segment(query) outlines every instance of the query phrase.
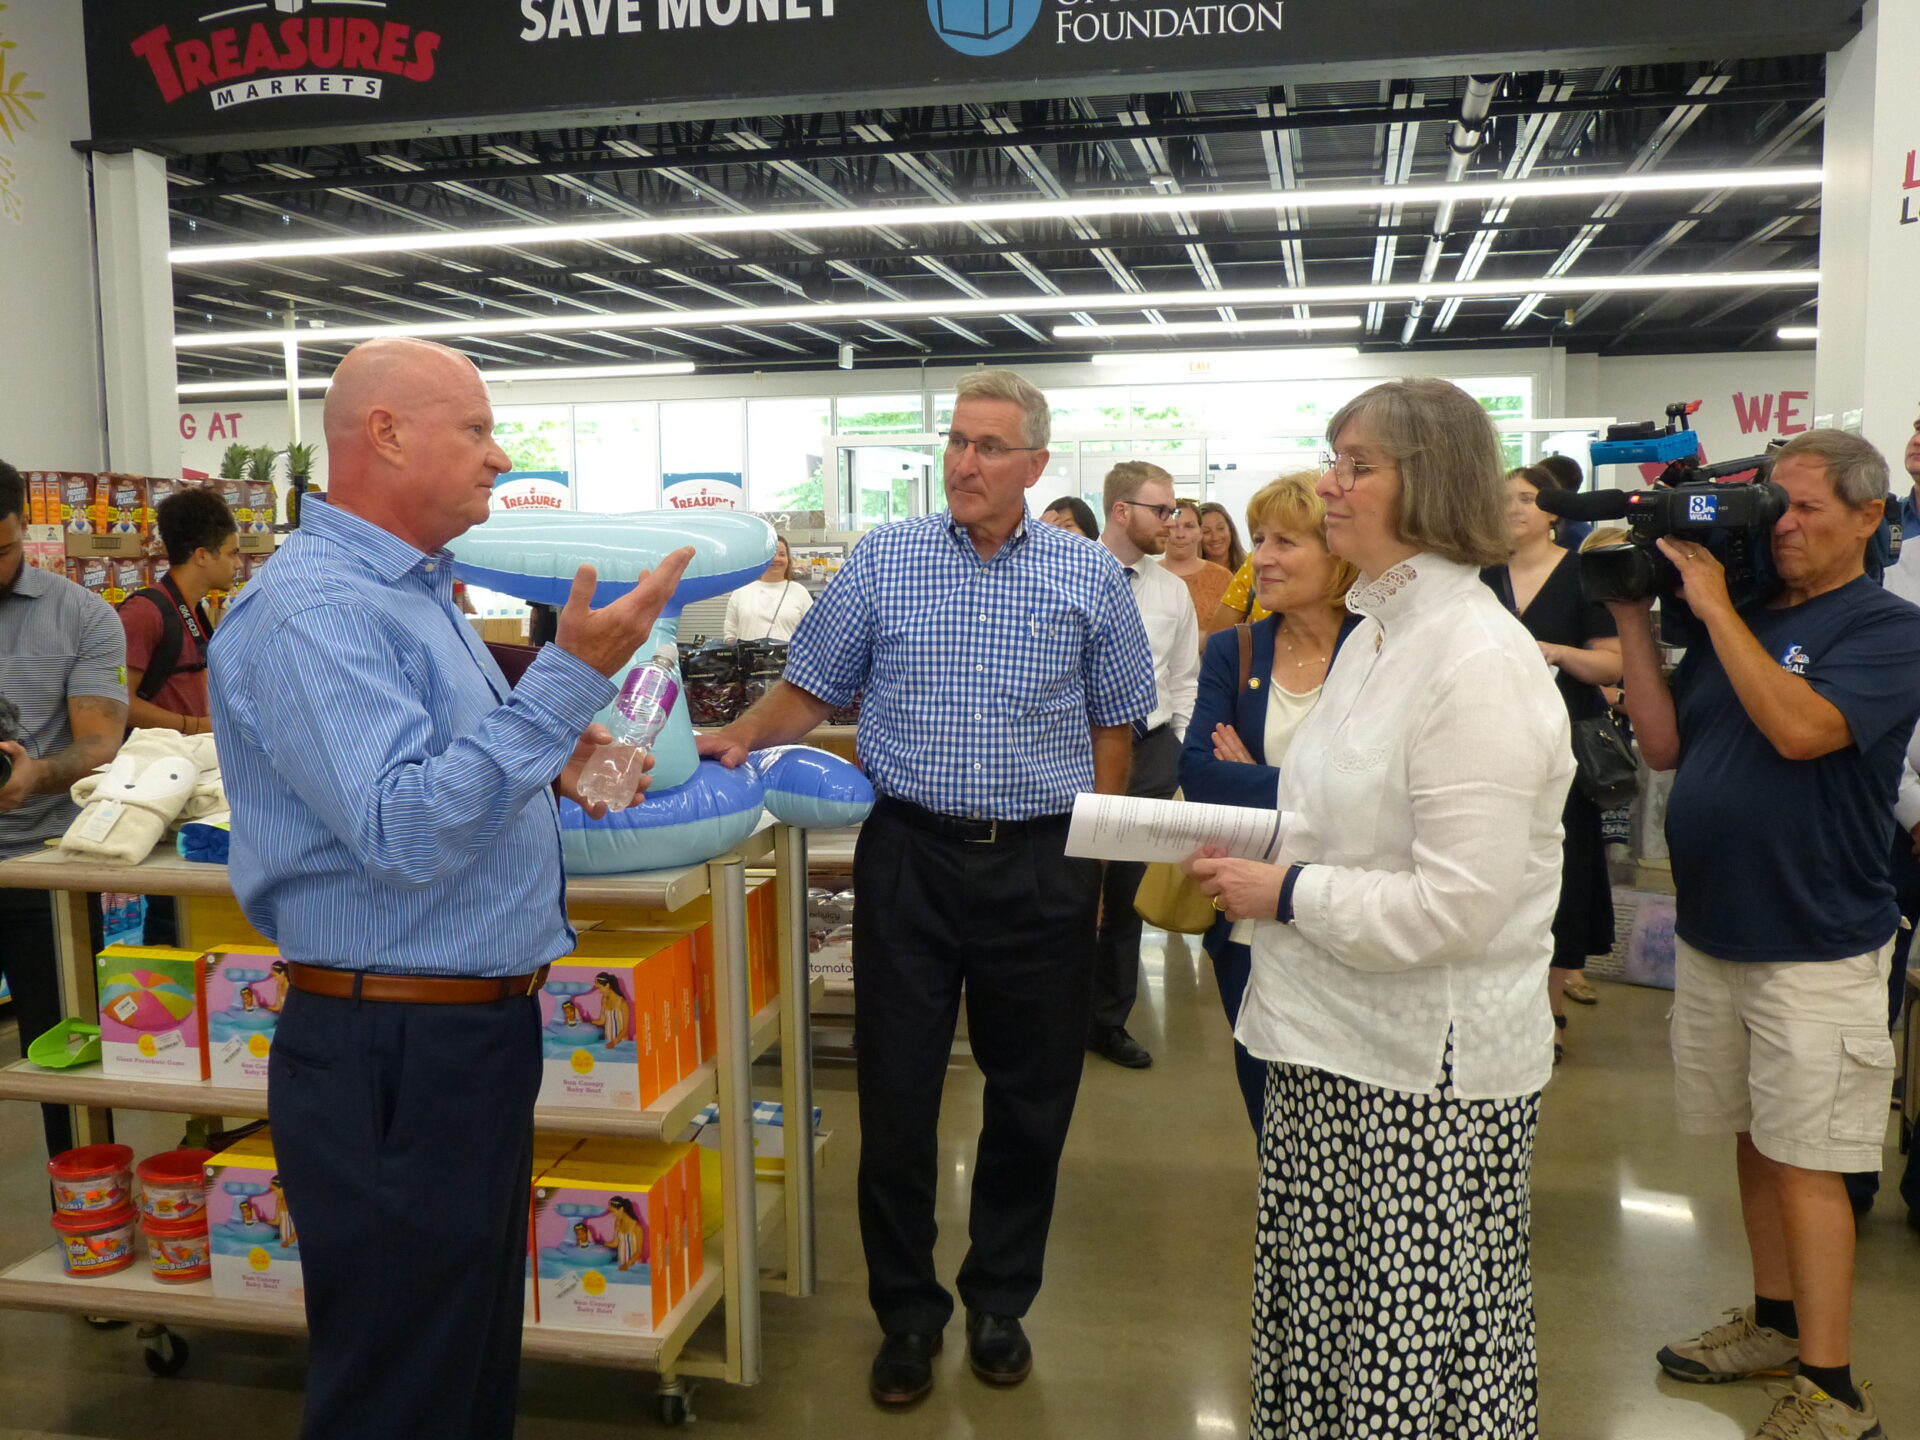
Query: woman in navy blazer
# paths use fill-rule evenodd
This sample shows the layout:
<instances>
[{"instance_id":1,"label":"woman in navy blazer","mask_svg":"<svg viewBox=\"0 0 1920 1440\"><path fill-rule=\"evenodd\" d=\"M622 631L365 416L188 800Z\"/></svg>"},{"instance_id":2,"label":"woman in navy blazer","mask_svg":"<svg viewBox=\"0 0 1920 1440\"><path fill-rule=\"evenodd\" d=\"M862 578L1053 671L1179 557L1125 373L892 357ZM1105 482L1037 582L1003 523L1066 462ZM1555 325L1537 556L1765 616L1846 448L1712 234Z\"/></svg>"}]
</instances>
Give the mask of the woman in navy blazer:
<instances>
[{"instance_id":1,"label":"woman in navy blazer","mask_svg":"<svg viewBox=\"0 0 1920 1440\"><path fill-rule=\"evenodd\" d=\"M1260 603L1275 613L1249 627L1250 657L1245 688L1241 686L1240 626L1217 632L1205 644L1196 701L1180 759L1179 776L1186 801L1271 810L1276 805L1280 770L1266 755L1270 695L1278 681L1288 693L1287 708L1300 714L1309 708L1339 643L1359 619L1345 610L1344 597L1356 574L1352 567L1325 551L1324 505L1312 489L1318 474L1300 471L1270 483L1251 499L1247 516L1253 543L1252 559ZM1250 971L1250 946L1232 940L1233 925L1222 914L1203 937L1230 1028L1235 1025ZM1268 1067L1234 1041L1236 1073L1255 1134L1260 1132Z\"/></svg>"}]
</instances>

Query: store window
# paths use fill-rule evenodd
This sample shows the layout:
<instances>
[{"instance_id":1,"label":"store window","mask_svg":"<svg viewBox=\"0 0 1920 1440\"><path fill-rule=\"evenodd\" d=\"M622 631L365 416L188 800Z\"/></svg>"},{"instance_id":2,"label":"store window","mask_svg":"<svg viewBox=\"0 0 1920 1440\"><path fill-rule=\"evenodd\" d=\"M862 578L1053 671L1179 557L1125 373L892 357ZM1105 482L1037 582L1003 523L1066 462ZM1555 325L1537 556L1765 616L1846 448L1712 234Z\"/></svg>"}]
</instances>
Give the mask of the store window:
<instances>
[{"instance_id":1,"label":"store window","mask_svg":"<svg viewBox=\"0 0 1920 1440\"><path fill-rule=\"evenodd\" d=\"M658 407L653 401L582 405L574 408L574 436L576 461L575 502L578 509L596 513L618 513L656 508L660 505Z\"/></svg>"},{"instance_id":2,"label":"store window","mask_svg":"<svg viewBox=\"0 0 1920 1440\"><path fill-rule=\"evenodd\" d=\"M924 433L928 428L922 395L911 393L840 398L836 403L836 433L844 435Z\"/></svg>"},{"instance_id":3,"label":"store window","mask_svg":"<svg viewBox=\"0 0 1920 1440\"><path fill-rule=\"evenodd\" d=\"M1126 387L1052 389L1048 392L1055 433L1125 429L1130 423L1129 394Z\"/></svg>"},{"instance_id":4,"label":"store window","mask_svg":"<svg viewBox=\"0 0 1920 1440\"><path fill-rule=\"evenodd\" d=\"M671 487L676 476L732 477L733 483L744 485L746 440L745 431L745 401L738 399L702 401L662 402L659 407L660 472L663 486Z\"/></svg>"},{"instance_id":5,"label":"store window","mask_svg":"<svg viewBox=\"0 0 1920 1440\"><path fill-rule=\"evenodd\" d=\"M765 512L815 511L824 507L824 457L832 421L831 402L824 397L749 401L747 405L747 487L749 508Z\"/></svg>"},{"instance_id":6,"label":"store window","mask_svg":"<svg viewBox=\"0 0 1920 1440\"><path fill-rule=\"evenodd\" d=\"M1486 409L1498 430L1501 419L1528 419L1532 417L1532 380L1526 377L1475 377L1456 381ZM1499 435L1505 465L1511 467L1527 464L1533 458L1529 436L1523 433L1503 432Z\"/></svg>"},{"instance_id":7,"label":"store window","mask_svg":"<svg viewBox=\"0 0 1920 1440\"><path fill-rule=\"evenodd\" d=\"M517 470L575 472L572 408L564 406L542 407L498 407L495 411L495 438Z\"/></svg>"}]
</instances>

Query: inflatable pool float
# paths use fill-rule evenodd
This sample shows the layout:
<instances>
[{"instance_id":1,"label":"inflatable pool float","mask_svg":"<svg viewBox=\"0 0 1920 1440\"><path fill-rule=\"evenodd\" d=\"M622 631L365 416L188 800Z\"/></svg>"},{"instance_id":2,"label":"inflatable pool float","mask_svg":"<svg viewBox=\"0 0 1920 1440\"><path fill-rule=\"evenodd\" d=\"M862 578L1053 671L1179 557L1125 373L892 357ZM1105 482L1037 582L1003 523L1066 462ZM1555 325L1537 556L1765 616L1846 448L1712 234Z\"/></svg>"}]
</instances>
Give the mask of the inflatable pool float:
<instances>
[{"instance_id":1,"label":"inflatable pool float","mask_svg":"<svg viewBox=\"0 0 1920 1440\"><path fill-rule=\"evenodd\" d=\"M863 820L874 799L870 785L853 765L826 752L793 746L759 752L734 770L698 756L683 684L656 747L650 787L641 803L596 821L571 800L560 801L563 853L568 873L596 875L678 867L703 862L740 844L758 827L763 810L794 826L841 828ZM602 607L630 591L642 571L652 569L674 550L690 545L696 553L659 622L633 663L646 663L661 647L675 644L683 606L730 593L760 576L775 553L775 533L765 521L742 511L639 511L616 515L561 512L499 514L452 542L456 573L466 582L534 603L564 607L579 566L592 563L598 575L593 604Z\"/></svg>"}]
</instances>

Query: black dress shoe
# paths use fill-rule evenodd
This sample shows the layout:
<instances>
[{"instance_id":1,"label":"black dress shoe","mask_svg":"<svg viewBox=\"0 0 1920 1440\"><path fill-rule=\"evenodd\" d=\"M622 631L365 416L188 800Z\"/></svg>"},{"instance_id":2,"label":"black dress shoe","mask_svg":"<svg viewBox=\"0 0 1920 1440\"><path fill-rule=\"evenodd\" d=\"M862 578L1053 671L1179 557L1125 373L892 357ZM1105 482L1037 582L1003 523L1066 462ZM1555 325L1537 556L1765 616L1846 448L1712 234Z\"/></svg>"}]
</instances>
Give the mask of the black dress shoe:
<instances>
[{"instance_id":1,"label":"black dress shoe","mask_svg":"<svg viewBox=\"0 0 1920 1440\"><path fill-rule=\"evenodd\" d=\"M870 1393L877 1403L887 1406L907 1405L924 1398L933 1386L932 1359L942 1351L942 1337L939 1332L890 1334L885 1337L873 1362L870 1375Z\"/></svg>"},{"instance_id":2,"label":"black dress shoe","mask_svg":"<svg viewBox=\"0 0 1920 1440\"><path fill-rule=\"evenodd\" d=\"M1101 1027L1090 1032L1087 1048L1118 1065L1130 1069L1142 1069L1151 1067L1152 1055L1121 1027Z\"/></svg>"},{"instance_id":3,"label":"black dress shoe","mask_svg":"<svg viewBox=\"0 0 1920 1440\"><path fill-rule=\"evenodd\" d=\"M989 1383L1005 1386L1017 1385L1026 1379L1033 1369L1031 1348L1018 1318L971 1311L967 1315L969 1361L974 1373Z\"/></svg>"}]
</instances>

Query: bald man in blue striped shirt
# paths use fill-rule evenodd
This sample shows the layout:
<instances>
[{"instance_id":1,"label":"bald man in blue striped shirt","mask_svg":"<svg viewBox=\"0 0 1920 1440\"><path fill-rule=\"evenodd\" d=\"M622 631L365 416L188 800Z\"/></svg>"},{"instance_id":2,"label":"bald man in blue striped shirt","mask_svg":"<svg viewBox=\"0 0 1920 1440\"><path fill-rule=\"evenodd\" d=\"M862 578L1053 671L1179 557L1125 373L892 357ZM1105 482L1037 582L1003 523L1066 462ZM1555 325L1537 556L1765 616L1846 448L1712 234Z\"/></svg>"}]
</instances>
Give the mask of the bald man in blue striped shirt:
<instances>
[{"instance_id":1,"label":"bald man in blue striped shirt","mask_svg":"<svg viewBox=\"0 0 1920 1440\"><path fill-rule=\"evenodd\" d=\"M292 981L270 1059L270 1109L277 1162L298 1224L312 1344L303 1440L503 1440L513 1434L526 1266L526 1191L541 1063L535 991L547 963L570 951L556 804L605 730L593 725L692 556L681 550L619 601L593 611L593 569L581 569L557 634L512 688L453 603L450 540L488 517L494 478L511 464L496 443L486 385L470 362L449 349L413 340L362 344L341 362L326 403L329 491L303 503L302 525L234 606L210 648L212 710L232 816L232 883L248 919L281 948Z\"/></svg>"}]
</instances>

